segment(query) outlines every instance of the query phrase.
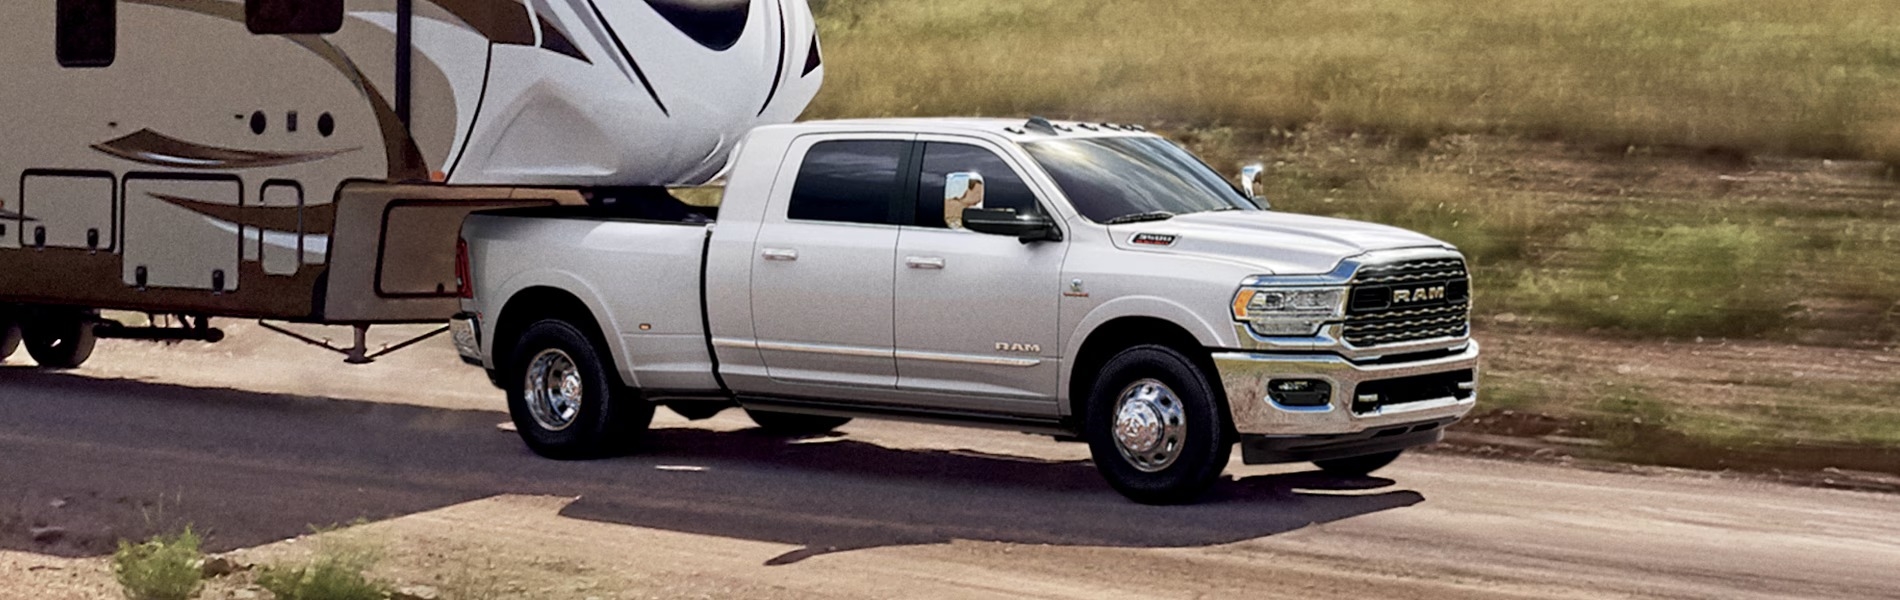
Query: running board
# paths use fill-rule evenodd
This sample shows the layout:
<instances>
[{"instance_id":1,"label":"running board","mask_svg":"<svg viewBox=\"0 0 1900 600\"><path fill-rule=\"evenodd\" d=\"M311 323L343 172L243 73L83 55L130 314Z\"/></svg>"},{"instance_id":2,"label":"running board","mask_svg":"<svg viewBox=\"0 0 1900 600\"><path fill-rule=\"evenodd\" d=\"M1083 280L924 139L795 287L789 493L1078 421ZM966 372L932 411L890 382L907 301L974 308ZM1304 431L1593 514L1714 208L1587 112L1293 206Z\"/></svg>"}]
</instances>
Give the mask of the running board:
<instances>
[{"instance_id":1,"label":"running board","mask_svg":"<svg viewBox=\"0 0 1900 600\"><path fill-rule=\"evenodd\" d=\"M1073 436L1075 431L1058 418L1046 418L951 410L915 408L886 405L871 405L833 401L766 397L740 396L737 402L744 408L813 415L896 420L947 425L983 427L1057 436Z\"/></svg>"}]
</instances>

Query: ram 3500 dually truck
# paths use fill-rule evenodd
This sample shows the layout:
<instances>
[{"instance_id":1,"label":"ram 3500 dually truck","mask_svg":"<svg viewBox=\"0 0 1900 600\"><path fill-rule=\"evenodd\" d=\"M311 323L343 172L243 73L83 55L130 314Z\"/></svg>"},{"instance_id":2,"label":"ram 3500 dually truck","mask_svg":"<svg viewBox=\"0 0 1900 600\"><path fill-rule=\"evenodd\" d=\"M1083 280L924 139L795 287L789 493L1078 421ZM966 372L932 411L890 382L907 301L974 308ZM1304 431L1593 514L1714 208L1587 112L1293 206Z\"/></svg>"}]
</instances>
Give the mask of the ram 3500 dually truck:
<instances>
[{"instance_id":1,"label":"ram 3500 dually truck","mask_svg":"<svg viewBox=\"0 0 1900 600\"><path fill-rule=\"evenodd\" d=\"M927 119L834 121L760 127L746 137L734 157L717 211L679 204L664 190L629 190L616 203L478 212L464 223L461 268L464 311L455 323L459 351L505 390L518 433L535 452L560 459L611 453L639 435L662 403L692 418L736 404L765 430L793 434L828 432L853 417L887 417L994 426L1087 441L1096 465L1114 489L1141 503L1190 502L1218 478L1238 444L1247 463L1311 461L1330 473L1364 474L1388 464L1405 449L1434 442L1475 404L1479 346L1469 335L1470 283L1463 255L1446 243L1395 227L1263 210L1246 182L1237 187L1181 147L1137 127L1069 122Z\"/></svg>"}]
</instances>

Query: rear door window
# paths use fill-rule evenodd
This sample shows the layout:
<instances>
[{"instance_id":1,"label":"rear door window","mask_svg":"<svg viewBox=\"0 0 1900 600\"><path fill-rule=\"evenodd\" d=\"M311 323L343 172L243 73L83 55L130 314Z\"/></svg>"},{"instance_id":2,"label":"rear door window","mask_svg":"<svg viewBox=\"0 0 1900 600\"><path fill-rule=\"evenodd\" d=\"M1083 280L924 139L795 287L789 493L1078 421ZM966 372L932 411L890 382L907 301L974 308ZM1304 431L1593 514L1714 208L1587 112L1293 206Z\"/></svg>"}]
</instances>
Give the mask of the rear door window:
<instances>
[{"instance_id":1,"label":"rear door window","mask_svg":"<svg viewBox=\"0 0 1900 600\"><path fill-rule=\"evenodd\" d=\"M900 200L901 184L900 164L912 145L907 141L884 140L841 140L816 143L805 156L792 192L787 215L788 219L871 224L899 224L905 217Z\"/></svg>"}]
</instances>

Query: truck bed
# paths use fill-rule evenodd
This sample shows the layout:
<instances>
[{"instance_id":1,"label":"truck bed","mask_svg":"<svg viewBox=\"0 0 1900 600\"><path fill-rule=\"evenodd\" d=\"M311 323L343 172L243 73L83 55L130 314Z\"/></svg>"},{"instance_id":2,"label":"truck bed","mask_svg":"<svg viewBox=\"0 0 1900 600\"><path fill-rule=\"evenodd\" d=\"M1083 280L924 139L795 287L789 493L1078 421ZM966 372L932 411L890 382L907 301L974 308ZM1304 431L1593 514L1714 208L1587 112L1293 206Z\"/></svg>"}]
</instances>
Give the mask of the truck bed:
<instances>
[{"instance_id":1,"label":"truck bed","mask_svg":"<svg viewBox=\"0 0 1900 600\"><path fill-rule=\"evenodd\" d=\"M517 298L522 292L535 288L572 295L597 314L615 364L628 384L644 389L689 392L718 392L721 388L716 379L702 313L702 277L708 232L707 223L658 219L592 206L572 206L492 211L471 215L462 229L473 270L471 277L477 299ZM545 309L514 302L483 318L487 324L505 323L513 312ZM493 348L493 336L486 336L484 351L490 362L510 349Z\"/></svg>"}]
</instances>

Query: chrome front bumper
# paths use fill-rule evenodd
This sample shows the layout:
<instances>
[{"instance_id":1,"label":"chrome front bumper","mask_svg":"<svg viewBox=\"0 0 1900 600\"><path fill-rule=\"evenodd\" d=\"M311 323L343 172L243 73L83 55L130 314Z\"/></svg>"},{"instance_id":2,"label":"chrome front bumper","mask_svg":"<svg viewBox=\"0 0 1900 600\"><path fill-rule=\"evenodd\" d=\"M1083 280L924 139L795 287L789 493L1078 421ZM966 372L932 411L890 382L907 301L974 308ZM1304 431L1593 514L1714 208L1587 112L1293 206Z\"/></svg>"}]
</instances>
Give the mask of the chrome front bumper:
<instances>
[{"instance_id":1,"label":"chrome front bumper","mask_svg":"<svg viewBox=\"0 0 1900 600\"><path fill-rule=\"evenodd\" d=\"M1479 346L1475 339L1455 354L1419 361L1388 364L1360 364L1332 354L1270 354L1247 352L1225 352L1212 355L1228 399L1236 431L1244 436L1334 436L1411 424L1456 420L1470 411L1475 405ZM1358 414L1354 410L1355 391L1363 383L1465 370L1472 370L1472 387L1468 394L1426 399L1386 406ZM1331 402L1323 406L1293 407L1281 405L1268 398L1267 383L1276 379L1318 379L1331 383Z\"/></svg>"},{"instance_id":2,"label":"chrome front bumper","mask_svg":"<svg viewBox=\"0 0 1900 600\"><path fill-rule=\"evenodd\" d=\"M458 353L464 362L476 366L484 366L484 358L481 351L479 324L471 314L463 313L453 316L449 323L451 337Z\"/></svg>"}]
</instances>

